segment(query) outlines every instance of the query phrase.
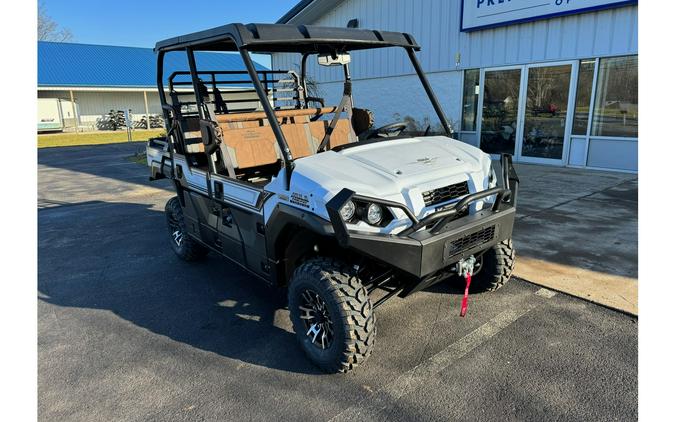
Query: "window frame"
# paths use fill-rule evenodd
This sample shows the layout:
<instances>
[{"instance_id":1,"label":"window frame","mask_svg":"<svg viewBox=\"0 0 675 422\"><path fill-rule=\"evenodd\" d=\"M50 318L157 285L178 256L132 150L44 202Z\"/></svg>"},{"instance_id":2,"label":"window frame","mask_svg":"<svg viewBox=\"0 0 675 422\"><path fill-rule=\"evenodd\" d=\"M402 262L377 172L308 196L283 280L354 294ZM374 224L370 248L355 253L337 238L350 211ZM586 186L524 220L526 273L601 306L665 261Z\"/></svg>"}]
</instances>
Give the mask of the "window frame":
<instances>
[{"instance_id":1,"label":"window frame","mask_svg":"<svg viewBox=\"0 0 675 422\"><path fill-rule=\"evenodd\" d=\"M461 86L460 114L459 129L459 133L477 133L478 127L478 120L480 97L482 94L482 68L469 68L462 71ZM465 94L466 73L470 71L477 71L477 81L479 89L478 94L473 94L475 97L474 111L473 126L473 130L468 130L464 128L464 116Z\"/></svg>"},{"instance_id":2,"label":"window frame","mask_svg":"<svg viewBox=\"0 0 675 422\"><path fill-rule=\"evenodd\" d=\"M598 92L597 91L599 79L600 63L603 59L608 60L627 57L634 57L639 61L638 54L626 54L628 55L610 56L598 57L594 60L596 61L593 85L593 91L591 99L591 105L589 117L589 123L586 135L588 141L587 144L590 143L590 139L624 140L637 141L639 136L639 131L637 136L593 135L593 127L595 115L595 104ZM638 115L638 131L639 129L639 113Z\"/></svg>"}]
</instances>

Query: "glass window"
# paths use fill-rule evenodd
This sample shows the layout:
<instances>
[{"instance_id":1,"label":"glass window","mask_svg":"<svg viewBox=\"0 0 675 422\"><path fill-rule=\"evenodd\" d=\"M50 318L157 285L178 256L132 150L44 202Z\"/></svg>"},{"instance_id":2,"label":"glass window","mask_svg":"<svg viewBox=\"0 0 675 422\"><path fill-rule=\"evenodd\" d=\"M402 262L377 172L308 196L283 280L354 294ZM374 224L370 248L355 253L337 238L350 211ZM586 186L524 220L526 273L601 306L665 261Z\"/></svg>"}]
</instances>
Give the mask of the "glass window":
<instances>
[{"instance_id":1,"label":"glass window","mask_svg":"<svg viewBox=\"0 0 675 422\"><path fill-rule=\"evenodd\" d=\"M626 56L624 57L604 58L600 60L593 115L592 135L595 136L638 137L638 56Z\"/></svg>"},{"instance_id":2,"label":"glass window","mask_svg":"<svg viewBox=\"0 0 675 422\"><path fill-rule=\"evenodd\" d=\"M464 75L463 98L461 131L476 131L476 119L479 91L479 83L480 73L479 69L471 69L465 71Z\"/></svg>"},{"instance_id":3,"label":"glass window","mask_svg":"<svg viewBox=\"0 0 675 422\"><path fill-rule=\"evenodd\" d=\"M510 70L486 71L484 79L484 92L481 128L480 146L483 151L494 154L505 153L513 154L515 145L521 73L521 69L512 69Z\"/></svg>"},{"instance_id":4,"label":"glass window","mask_svg":"<svg viewBox=\"0 0 675 422\"><path fill-rule=\"evenodd\" d=\"M595 60L582 60L579 67L578 82L576 96L576 101L572 131L573 135L586 135L587 131L593 80L595 64Z\"/></svg>"},{"instance_id":5,"label":"glass window","mask_svg":"<svg viewBox=\"0 0 675 422\"><path fill-rule=\"evenodd\" d=\"M572 65L560 65L558 66L532 67L528 71L526 103L522 145L522 156L556 159L562 159L570 83Z\"/></svg>"}]
</instances>

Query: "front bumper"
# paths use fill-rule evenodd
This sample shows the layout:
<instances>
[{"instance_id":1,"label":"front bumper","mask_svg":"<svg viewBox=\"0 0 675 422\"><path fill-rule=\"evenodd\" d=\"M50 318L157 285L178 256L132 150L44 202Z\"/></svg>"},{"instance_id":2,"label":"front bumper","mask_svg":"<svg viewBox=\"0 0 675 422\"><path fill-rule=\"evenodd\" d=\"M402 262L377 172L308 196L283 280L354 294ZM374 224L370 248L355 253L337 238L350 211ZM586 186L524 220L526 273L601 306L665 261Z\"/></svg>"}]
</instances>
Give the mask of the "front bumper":
<instances>
[{"instance_id":1,"label":"front bumper","mask_svg":"<svg viewBox=\"0 0 675 422\"><path fill-rule=\"evenodd\" d=\"M467 195L450 208L432 214L419 221L404 204L357 195L349 189L343 189L332 199L326 205L335 234L341 245L353 249L415 277L422 279L454 264L462 259L475 254L511 237L515 218L517 190L519 181L512 164L511 155L504 154L501 159L502 169L502 186ZM338 212L344 204L352 198L364 201L375 202L384 206L401 209L413 223L397 235L375 234L349 230ZM495 196L496 200L491 208L461 217L471 203L490 196Z\"/></svg>"}]
</instances>

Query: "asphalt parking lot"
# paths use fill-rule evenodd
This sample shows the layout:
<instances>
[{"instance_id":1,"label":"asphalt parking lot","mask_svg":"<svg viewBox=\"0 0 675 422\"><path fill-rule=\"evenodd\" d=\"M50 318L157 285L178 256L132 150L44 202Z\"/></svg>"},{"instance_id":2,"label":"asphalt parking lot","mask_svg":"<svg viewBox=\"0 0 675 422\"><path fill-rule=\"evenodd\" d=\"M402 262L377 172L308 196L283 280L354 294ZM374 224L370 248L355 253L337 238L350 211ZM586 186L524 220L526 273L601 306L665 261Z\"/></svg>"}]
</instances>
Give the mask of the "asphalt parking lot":
<instances>
[{"instance_id":1,"label":"asphalt parking lot","mask_svg":"<svg viewBox=\"0 0 675 422\"><path fill-rule=\"evenodd\" d=\"M459 319L461 286L444 283L405 299L394 299L377 309L378 337L374 353L364 366L347 375L326 375L318 372L302 355L293 335L283 292L268 287L216 256L194 265L179 261L168 246L162 207L173 194L165 182L148 182L146 168L126 159L143 144L39 149L38 202L38 395L39 420L414 420L637 420L637 319L564 294L555 294L515 278L499 292L471 295L468 317Z\"/></svg>"}]
</instances>

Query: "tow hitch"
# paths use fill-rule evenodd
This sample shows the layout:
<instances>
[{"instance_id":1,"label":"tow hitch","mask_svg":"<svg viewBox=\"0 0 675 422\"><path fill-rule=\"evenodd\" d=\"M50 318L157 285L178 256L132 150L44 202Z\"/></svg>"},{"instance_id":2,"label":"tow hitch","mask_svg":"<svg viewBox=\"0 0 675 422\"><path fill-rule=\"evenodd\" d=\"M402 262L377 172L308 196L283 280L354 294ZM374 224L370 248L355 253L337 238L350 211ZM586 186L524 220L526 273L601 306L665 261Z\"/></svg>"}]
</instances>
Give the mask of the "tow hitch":
<instances>
[{"instance_id":1,"label":"tow hitch","mask_svg":"<svg viewBox=\"0 0 675 422\"><path fill-rule=\"evenodd\" d=\"M466 314L468 306L468 300L469 290L471 282L471 278L474 271L474 266L476 262L476 259L473 255L465 259L460 260L457 264L457 270L459 275L464 277L466 282L464 294L462 301L460 313L460 317L464 317Z\"/></svg>"}]
</instances>

